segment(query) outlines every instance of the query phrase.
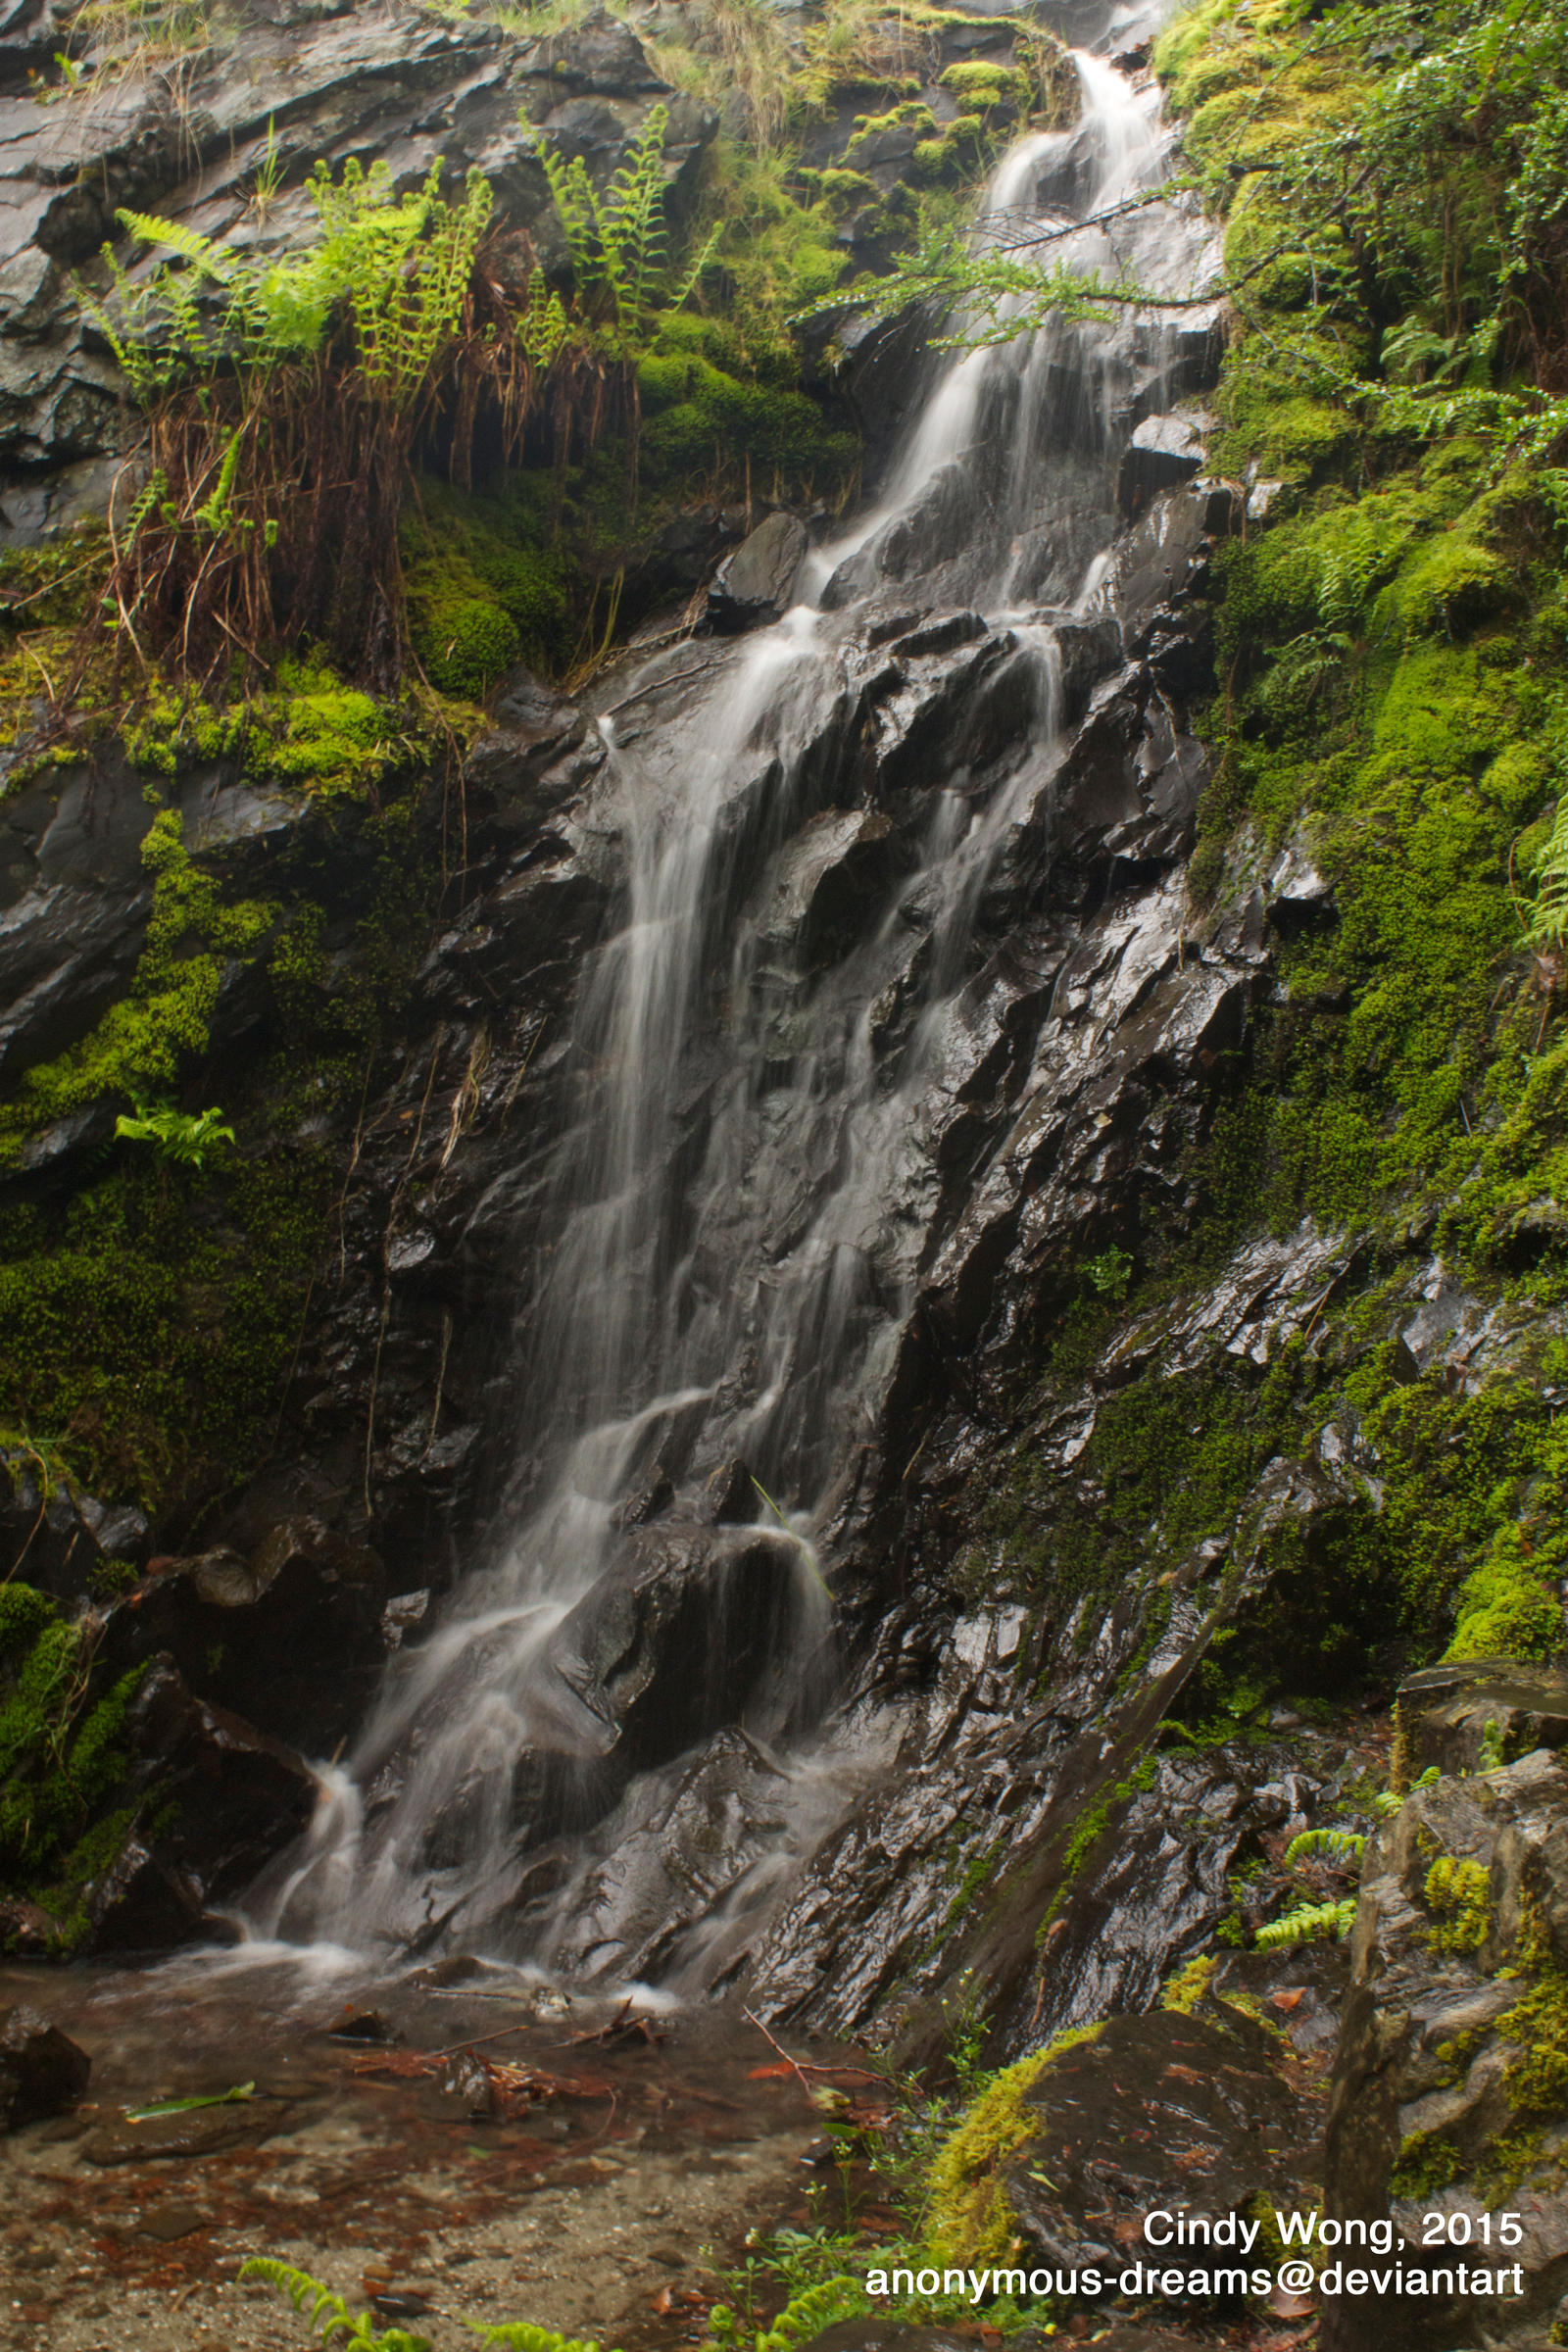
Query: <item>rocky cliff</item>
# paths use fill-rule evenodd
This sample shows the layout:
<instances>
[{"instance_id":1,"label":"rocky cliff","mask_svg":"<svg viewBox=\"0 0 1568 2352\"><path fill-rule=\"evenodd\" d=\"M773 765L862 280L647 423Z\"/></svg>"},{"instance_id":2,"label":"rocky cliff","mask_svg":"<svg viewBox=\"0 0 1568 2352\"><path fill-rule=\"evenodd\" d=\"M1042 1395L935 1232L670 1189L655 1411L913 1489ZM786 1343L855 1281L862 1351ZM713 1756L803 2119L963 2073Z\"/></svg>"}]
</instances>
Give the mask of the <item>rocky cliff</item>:
<instances>
[{"instance_id":1,"label":"rocky cliff","mask_svg":"<svg viewBox=\"0 0 1568 2352\"><path fill-rule=\"evenodd\" d=\"M1500 113L1466 112L1469 23L1323 12L1320 33L1220 7L1118 28L1122 69L1168 95L1224 255L1160 331L1126 327L1104 364L1102 406L1041 394L1052 421L1051 502L1020 508L1000 456L1019 410L990 411L996 466L935 477L819 605L848 616L778 829L760 814L780 777L777 739L737 741L713 919L742 912L786 979L764 1038L777 1082L894 1097L921 1025L944 910L908 886L928 858L935 794L1004 810L925 1078L899 1102L903 1174L854 1312L887 1326L863 1400L825 1389L786 1503L818 1498L811 1534L833 1598L790 1736L832 1728L829 1800L755 1732L785 1642L773 1472L670 1411L619 1498L616 1573L565 1623L556 1666L609 1732L606 1762L564 1779L546 1758L519 1806L508 1872L482 1924L514 1948L577 1888L555 1956L625 1978L742 1984L774 2023L833 2031L939 2066L958 2023L1001 2068L936 2225L956 2260L1020 2235L1064 2262L1167 2180L1100 2209L1103 2146L1048 2196L1016 2149L1056 2139L1112 2054L1129 2081L1234 2066L1250 2133L1182 2111L1215 2199L1327 2101L1326 2158L1279 2158L1280 2195L1329 2212L1531 2212L1527 2304L1441 2290L1411 2340L1546 2328L1559 2263L1553 1954L1562 1632L1560 953L1549 917L1563 684L1555 214L1529 215L1505 254L1458 229L1433 254L1410 153L1460 158L1457 219L1534 186L1522 158L1539 66L1494 59ZM616 760L661 788L697 760L706 714L790 602L814 550L875 506L936 366L920 318L865 327L852 306L787 324L883 273L1017 128L1059 141L1036 203L1067 216L1086 183L1054 31L956 12L238 10L132 42L113 11L8 22L0 1315L5 1317L4 1916L15 1948L160 1949L214 1930L310 1815L323 1759L364 1721L388 1661L537 1500L548 1413L518 1370L546 1297L562 1137L586 1074L573 1013L634 860ZM93 317L121 209L160 213L226 250L291 252L307 230L309 168L383 163L400 191L439 162L494 190L499 234L564 286L568 255L541 159L611 187L658 110L671 230L717 246L724 272L665 350L643 357L637 418L442 473L438 430L400 544L418 687L373 689L295 646L235 733L165 677L134 696L76 664L100 518L134 489L142 424ZM839 1182L850 1131L825 1118L759 1128L725 1226L671 1243L719 1291L747 1250L780 1267ZM723 1119L721 1016L668 1074L684 1200ZM123 1114L218 1107L232 1130L204 1159L116 1134ZM1334 196L1322 141L1360 141L1367 178ZM1006 606L966 551L1011 545ZM740 1577L717 1667L692 1663ZM1030 627L1051 616L1050 725Z\"/></svg>"}]
</instances>

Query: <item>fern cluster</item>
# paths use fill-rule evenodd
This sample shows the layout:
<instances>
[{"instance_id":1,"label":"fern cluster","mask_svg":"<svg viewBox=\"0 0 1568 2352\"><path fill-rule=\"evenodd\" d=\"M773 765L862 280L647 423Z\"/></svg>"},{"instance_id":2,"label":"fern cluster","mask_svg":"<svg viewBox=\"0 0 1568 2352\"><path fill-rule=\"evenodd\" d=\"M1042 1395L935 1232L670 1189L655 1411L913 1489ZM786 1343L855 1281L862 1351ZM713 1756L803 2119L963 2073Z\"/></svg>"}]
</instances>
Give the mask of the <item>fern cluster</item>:
<instances>
[{"instance_id":1,"label":"fern cluster","mask_svg":"<svg viewBox=\"0 0 1568 2352\"><path fill-rule=\"evenodd\" d=\"M244 2264L239 2278L263 2281L286 2295L325 2344L336 2344L341 2352L432 2352L427 2340L397 2328L376 2331L368 2311L355 2315L340 2295L310 2274L271 2258L256 2257ZM713 2343L743 2352L792 2352L843 2319L863 2314L867 2299L858 2279L836 2277L798 2293L765 2328L745 2330L734 2313L720 2306L710 2315ZM466 2321L462 2324L491 2352L603 2352L598 2340L582 2340L525 2322L485 2325Z\"/></svg>"},{"instance_id":2,"label":"fern cluster","mask_svg":"<svg viewBox=\"0 0 1568 2352\"><path fill-rule=\"evenodd\" d=\"M652 109L643 129L603 195L596 190L580 155L565 163L546 145L539 153L570 253L575 303L582 320L601 334L616 359L633 365L656 338L661 317L680 310L696 288L710 260L719 233L715 228L678 280L671 264L664 199L667 112L662 105Z\"/></svg>"}]
</instances>

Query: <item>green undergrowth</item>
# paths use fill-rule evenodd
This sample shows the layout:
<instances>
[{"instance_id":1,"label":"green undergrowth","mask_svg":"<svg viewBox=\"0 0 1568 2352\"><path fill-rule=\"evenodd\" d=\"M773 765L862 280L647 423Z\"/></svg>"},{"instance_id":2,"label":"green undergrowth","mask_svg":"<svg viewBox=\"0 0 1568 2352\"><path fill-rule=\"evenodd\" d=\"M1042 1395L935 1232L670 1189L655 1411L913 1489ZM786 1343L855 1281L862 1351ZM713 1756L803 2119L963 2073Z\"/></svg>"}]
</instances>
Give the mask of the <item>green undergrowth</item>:
<instances>
[{"instance_id":1,"label":"green undergrowth","mask_svg":"<svg viewBox=\"0 0 1568 2352\"><path fill-rule=\"evenodd\" d=\"M126 1811L103 1812L125 1773L124 1719L142 1671L134 1668L105 1688L91 1676L91 1633L83 1623L70 1621L47 1595L17 1580L0 1587L0 1886L34 1899L60 1926L62 1949L70 1949L86 1928L80 1909L81 1889L118 1848L131 1818Z\"/></svg>"},{"instance_id":2,"label":"green undergrowth","mask_svg":"<svg viewBox=\"0 0 1568 2352\"><path fill-rule=\"evenodd\" d=\"M205 1106L218 1089L234 1143L220 1141L194 1165L115 1137L112 1115L66 1184L0 1189L0 1421L47 1437L88 1491L166 1512L196 1493L231 1483L268 1448L341 1177L321 1125L363 1091L367 1066L419 960L441 884L432 816L411 800L372 812L352 802L327 807L275 866L276 888L263 899L228 889L186 850L175 810L155 817L142 851L155 890L146 943L128 991L75 1047L28 1071L0 1113L0 1148L15 1164L33 1141L72 1116L181 1099ZM221 994L245 990L267 1014L251 1045L215 1062L209 1044Z\"/></svg>"},{"instance_id":3,"label":"green undergrowth","mask_svg":"<svg viewBox=\"0 0 1568 2352\"><path fill-rule=\"evenodd\" d=\"M1099 2027L1068 2030L1042 2049L990 2075L945 2140L930 2167L924 2251L935 2265L986 2266L1006 2258L1016 2233L1016 2222L1003 2172L1007 2159L1038 2132L1038 2120L1026 2103L1027 2094L1057 2056L1096 2036Z\"/></svg>"}]
</instances>

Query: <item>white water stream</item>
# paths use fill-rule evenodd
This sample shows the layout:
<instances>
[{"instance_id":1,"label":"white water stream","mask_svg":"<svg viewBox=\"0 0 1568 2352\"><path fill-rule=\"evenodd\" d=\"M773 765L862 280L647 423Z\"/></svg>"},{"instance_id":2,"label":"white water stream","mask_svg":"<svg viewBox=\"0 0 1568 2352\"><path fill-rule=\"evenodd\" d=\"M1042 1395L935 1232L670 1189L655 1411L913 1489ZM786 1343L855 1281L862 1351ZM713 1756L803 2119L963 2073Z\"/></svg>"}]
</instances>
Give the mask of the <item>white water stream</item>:
<instances>
[{"instance_id":1,"label":"white water stream","mask_svg":"<svg viewBox=\"0 0 1568 2352\"><path fill-rule=\"evenodd\" d=\"M1046 329L941 364L874 511L807 561L798 607L680 690L678 658L660 657L607 713L592 824L620 840L626 882L613 928L586 965L574 1017L575 1096L557 1155L515 1412L533 1501L508 1555L466 1578L429 1640L396 1665L351 1757L326 1774L315 1828L252 1906L255 1936L394 1954L445 1942L612 1977L637 1957L615 1918L617 1815L529 1892L530 1824L591 1787L614 1729L563 1672L553 1643L572 1609L624 1552L626 1501L664 1472L686 1501L738 1458L770 1500L762 1521L732 1541L776 1545L787 1602L773 1635L774 1666L746 1714L756 1750L792 1792L765 1838L752 1838L663 1974L673 1984L744 1940L745 1926L845 1803L858 1758L817 1725L830 1608L815 1552L878 1419L937 1198L922 1110L939 1095L986 880L1058 736L1060 619L1095 605L1112 530L1113 389L1136 330L1148 348L1162 329L1148 318ZM893 600L917 612L966 606L1009 626L1028 754L989 801L962 772L925 777L917 864L864 891L861 937L823 973L780 912L808 903L813 872L861 819L823 803L872 616ZM995 172L978 235L1061 226L1064 186L1080 220L1160 181L1164 150L1155 90L1082 53L1083 119L1075 130L1021 138ZM1183 292L1199 263L1199 232L1176 207L1158 203L1047 247L1048 258ZM881 1044L891 999L906 1015L892 1054Z\"/></svg>"}]
</instances>

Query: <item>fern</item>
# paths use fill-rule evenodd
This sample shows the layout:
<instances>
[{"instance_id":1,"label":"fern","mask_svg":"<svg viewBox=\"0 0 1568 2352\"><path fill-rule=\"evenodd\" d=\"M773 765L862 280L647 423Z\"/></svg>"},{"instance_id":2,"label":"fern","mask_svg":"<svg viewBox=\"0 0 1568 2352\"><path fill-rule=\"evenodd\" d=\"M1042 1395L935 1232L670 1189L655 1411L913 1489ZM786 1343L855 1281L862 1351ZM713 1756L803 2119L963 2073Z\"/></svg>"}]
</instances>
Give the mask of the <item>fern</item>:
<instances>
[{"instance_id":1,"label":"fern","mask_svg":"<svg viewBox=\"0 0 1568 2352\"><path fill-rule=\"evenodd\" d=\"M662 105L652 109L643 129L601 197L580 155L564 162L547 145L538 151L570 255L576 304L584 318L597 325L617 359L630 363L657 338L659 318L679 309L689 299L710 262L719 231L710 236L679 282L672 282L664 206L664 146L668 111Z\"/></svg>"},{"instance_id":2,"label":"fern","mask_svg":"<svg viewBox=\"0 0 1568 2352\"><path fill-rule=\"evenodd\" d=\"M1328 1828L1301 1832L1293 1839L1284 1856L1285 1866L1291 1870L1299 1861L1318 1854L1338 1863L1351 1862L1359 1864L1364 1854L1365 1837L1351 1832Z\"/></svg>"},{"instance_id":3,"label":"fern","mask_svg":"<svg viewBox=\"0 0 1568 2352\"><path fill-rule=\"evenodd\" d=\"M1299 1906L1258 1930L1254 1939L1256 1947L1262 1949L1293 1946L1313 1939L1343 1938L1353 1926L1356 1908L1355 1897L1348 1897L1336 1903Z\"/></svg>"},{"instance_id":4,"label":"fern","mask_svg":"<svg viewBox=\"0 0 1568 2352\"><path fill-rule=\"evenodd\" d=\"M166 1160L201 1167L208 1152L222 1144L235 1142L233 1129L222 1121L222 1113L216 1105L198 1114L186 1114L167 1105L148 1109L138 1102L135 1117L120 1114L115 1131L117 1139L152 1143Z\"/></svg>"},{"instance_id":5,"label":"fern","mask_svg":"<svg viewBox=\"0 0 1568 2352\"><path fill-rule=\"evenodd\" d=\"M256 2257L246 2261L239 2274L241 2281L257 2278L287 2294L295 2309L307 2317L313 2330L318 2330L323 2343L339 2342L343 2352L433 2352L427 2340L395 2328L378 2333L371 2328L369 2312L353 2316L343 2298L311 2275L270 2258Z\"/></svg>"},{"instance_id":6,"label":"fern","mask_svg":"<svg viewBox=\"0 0 1568 2352\"><path fill-rule=\"evenodd\" d=\"M729 2306L716 2306L710 2314L710 2340L728 2352L794 2352L794 2347L811 2340L840 2322L863 2316L869 2305L861 2282L842 2274L815 2284L793 2296L767 2328L749 2332ZM543 2352L541 2347L524 2347L524 2352Z\"/></svg>"}]
</instances>

